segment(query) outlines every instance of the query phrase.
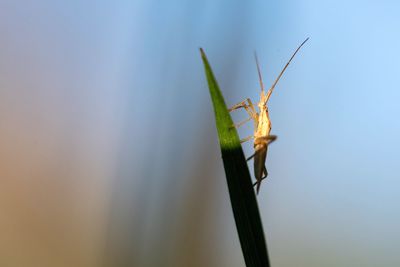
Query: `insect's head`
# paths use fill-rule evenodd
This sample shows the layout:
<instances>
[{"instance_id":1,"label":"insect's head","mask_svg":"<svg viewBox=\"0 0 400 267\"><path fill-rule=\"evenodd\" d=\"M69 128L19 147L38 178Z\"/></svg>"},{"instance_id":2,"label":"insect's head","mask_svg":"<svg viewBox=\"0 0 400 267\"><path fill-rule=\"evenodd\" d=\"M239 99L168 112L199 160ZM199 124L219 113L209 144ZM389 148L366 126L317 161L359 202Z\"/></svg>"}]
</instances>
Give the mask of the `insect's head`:
<instances>
[{"instance_id":1,"label":"insect's head","mask_svg":"<svg viewBox=\"0 0 400 267\"><path fill-rule=\"evenodd\" d=\"M260 110L264 110L268 109L267 106L267 98L264 92L261 92L260 100L258 104L259 111Z\"/></svg>"},{"instance_id":2,"label":"insect's head","mask_svg":"<svg viewBox=\"0 0 400 267\"><path fill-rule=\"evenodd\" d=\"M261 90L260 96L260 100L258 104L259 109L264 109L266 108L267 100L267 94L266 96L264 89L262 92Z\"/></svg>"}]
</instances>

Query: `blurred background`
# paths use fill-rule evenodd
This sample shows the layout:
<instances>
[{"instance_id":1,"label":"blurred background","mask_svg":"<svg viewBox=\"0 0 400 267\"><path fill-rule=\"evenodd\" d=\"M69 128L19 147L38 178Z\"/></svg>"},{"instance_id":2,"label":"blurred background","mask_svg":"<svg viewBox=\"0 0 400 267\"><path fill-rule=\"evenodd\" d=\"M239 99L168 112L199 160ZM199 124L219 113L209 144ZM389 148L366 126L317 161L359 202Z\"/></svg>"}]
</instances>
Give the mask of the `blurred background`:
<instances>
[{"instance_id":1,"label":"blurred background","mask_svg":"<svg viewBox=\"0 0 400 267\"><path fill-rule=\"evenodd\" d=\"M198 48L204 47L228 105L232 105L248 97L258 101L259 87L253 51L257 50L266 86L271 84L295 49L307 37L311 37L283 76L270 100L270 113L273 125L272 132L280 137L269 149L267 164L269 176L262 186L258 199L272 266L399 266L400 224L399 138L400 60L400 4L395 1L210 1L44 1L1 0L0 8L0 266L22 267L41 266L135 266L245 266L230 205L218 143L213 112ZM238 131L243 138L253 132L250 123ZM244 112L237 111L233 116L235 122L245 118ZM245 155L252 154L252 144L244 144Z\"/></svg>"}]
</instances>

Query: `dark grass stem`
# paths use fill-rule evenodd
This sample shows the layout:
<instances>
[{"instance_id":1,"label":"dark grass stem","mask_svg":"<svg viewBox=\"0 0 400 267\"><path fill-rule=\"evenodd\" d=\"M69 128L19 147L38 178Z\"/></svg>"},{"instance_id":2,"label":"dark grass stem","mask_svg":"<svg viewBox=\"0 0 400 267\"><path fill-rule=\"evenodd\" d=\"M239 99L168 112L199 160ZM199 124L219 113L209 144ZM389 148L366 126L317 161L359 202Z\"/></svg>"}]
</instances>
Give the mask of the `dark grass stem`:
<instances>
[{"instance_id":1,"label":"dark grass stem","mask_svg":"<svg viewBox=\"0 0 400 267\"><path fill-rule=\"evenodd\" d=\"M232 127L233 123L223 97L203 49L200 48L201 55L204 65L210 93L215 115L216 124L228 188L233 213L246 267L265 267L270 266L265 238L256 198L246 160L242 150L239 137L236 129Z\"/></svg>"}]
</instances>

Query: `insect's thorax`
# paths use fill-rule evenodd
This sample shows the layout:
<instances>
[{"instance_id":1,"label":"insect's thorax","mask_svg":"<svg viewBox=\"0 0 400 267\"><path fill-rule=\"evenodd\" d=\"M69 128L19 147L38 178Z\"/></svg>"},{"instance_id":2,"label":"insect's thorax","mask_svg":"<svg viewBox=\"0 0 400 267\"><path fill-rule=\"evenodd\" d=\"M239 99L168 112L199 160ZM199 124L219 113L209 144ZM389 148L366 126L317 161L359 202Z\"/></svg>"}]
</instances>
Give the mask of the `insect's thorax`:
<instances>
[{"instance_id":1,"label":"insect's thorax","mask_svg":"<svg viewBox=\"0 0 400 267\"><path fill-rule=\"evenodd\" d=\"M269 136L271 129L271 122L269 116L268 109L265 105L260 107L260 110L258 118L258 124L254 134L255 139L257 139L259 137L264 137Z\"/></svg>"}]
</instances>

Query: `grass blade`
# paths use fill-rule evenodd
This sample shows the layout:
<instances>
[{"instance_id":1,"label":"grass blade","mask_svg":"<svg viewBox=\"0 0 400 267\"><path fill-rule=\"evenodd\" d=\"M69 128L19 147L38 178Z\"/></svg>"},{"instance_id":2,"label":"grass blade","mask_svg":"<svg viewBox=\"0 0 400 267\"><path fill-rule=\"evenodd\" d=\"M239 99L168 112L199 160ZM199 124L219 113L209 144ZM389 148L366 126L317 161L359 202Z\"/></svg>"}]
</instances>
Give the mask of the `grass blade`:
<instances>
[{"instance_id":1,"label":"grass blade","mask_svg":"<svg viewBox=\"0 0 400 267\"><path fill-rule=\"evenodd\" d=\"M236 129L232 127L233 123L218 85L204 52L200 47L201 54L204 65L210 93L214 109L216 124L228 188L234 217L244 258L247 267L263 267L270 266L268 257L267 248L257 203L250 175L245 157L241 147L240 140Z\"/></svg>"}]
</instances>

